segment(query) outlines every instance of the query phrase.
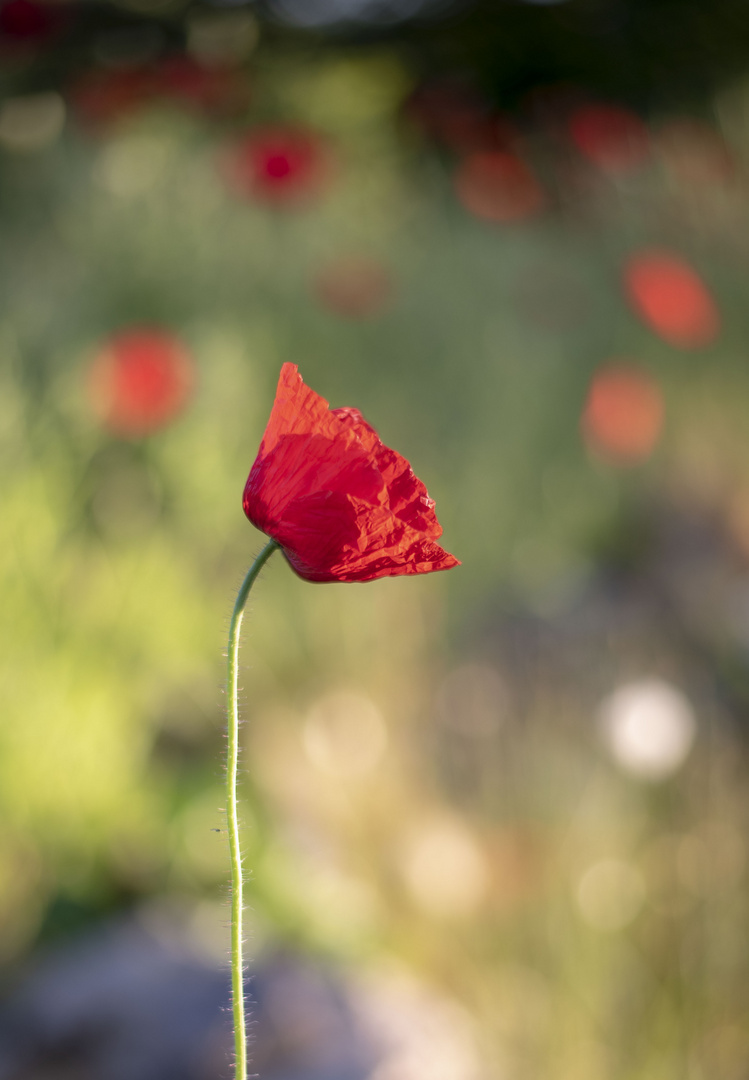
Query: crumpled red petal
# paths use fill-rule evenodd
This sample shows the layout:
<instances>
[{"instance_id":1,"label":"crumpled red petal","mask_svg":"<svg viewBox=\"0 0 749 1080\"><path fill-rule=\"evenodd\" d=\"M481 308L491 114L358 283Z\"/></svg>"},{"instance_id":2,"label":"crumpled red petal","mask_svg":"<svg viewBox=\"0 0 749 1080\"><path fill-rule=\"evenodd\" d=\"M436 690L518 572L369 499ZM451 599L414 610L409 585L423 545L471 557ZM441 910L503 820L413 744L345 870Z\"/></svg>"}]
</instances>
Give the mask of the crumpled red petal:
<instances>
[{"instance_id":1,"label":"crumpled red petal","mask_svg":"<svg viewBox=\"0 0 749 1080\"><path fill-rule=\"evenodd\" d=\"M404 457L383 444L376 433L355 408L330 409L326 401L304 384L295 365L288 363L282 366L274 407L244 491L243 508L251 523L280 544L292 568L304 579L317 582L373 580L380 577L425 573L454 567L460 563L436 543L442 531L435 514L434 503Z\"/></svg>"}]
</instances>

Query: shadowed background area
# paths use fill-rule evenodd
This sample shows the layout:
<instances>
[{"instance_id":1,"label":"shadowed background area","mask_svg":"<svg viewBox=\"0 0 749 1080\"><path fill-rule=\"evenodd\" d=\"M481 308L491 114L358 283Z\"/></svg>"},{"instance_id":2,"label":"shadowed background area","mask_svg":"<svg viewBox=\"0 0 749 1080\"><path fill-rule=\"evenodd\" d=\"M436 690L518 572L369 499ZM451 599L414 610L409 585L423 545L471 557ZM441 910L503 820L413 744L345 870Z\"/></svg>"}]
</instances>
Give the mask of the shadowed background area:
<instances>
[{"instance_id":1,"label":"shadowed background area","mask_svg":"<svg viewBox=\"0 0 749 1080\"><path fill-rule=\"evenodd\" d=\"M728 0L486 0L301 0L89 3L0 1L0 576L0 1080L209 1080L229 1076L227 851L223 817L224 649L233 595L263 540L242 515L241 494L270 410L280 365L289 360L332 406L355 405L427 483L459 570L357 586L309 586L276 556L254 591L244 636L242 813L248 880L254 1072L283 1080L745 1080L749 1049L746 744L749 733L749 61L749 13Z\"/></svg>"}]
</instances>

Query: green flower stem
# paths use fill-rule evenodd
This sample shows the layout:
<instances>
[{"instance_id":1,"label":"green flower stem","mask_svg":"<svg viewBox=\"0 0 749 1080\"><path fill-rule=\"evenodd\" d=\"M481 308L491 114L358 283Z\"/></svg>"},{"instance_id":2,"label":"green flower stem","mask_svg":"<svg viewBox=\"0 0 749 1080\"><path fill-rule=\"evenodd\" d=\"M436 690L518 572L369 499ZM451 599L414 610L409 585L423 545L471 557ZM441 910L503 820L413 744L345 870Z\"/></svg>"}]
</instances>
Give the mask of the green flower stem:
<instances>
[{"instance_id":1,"label":"green flower stem","mask_svg":"<svg viewBox=\"0 0 749 1080\"><path fill-rule=\"evenodd\" d=\"M231 963L233 1012L235 1047L235 1080L247 1080L247 1054L243 974L243 878L237 807L238 738L239 727L238 706L238 657L240 632L245 606L251 589L262 568L279 545L271 539L255 559L240 588L231 617L228 651L228 738L226 779L227 817L231 870Z\"/></svg>"}]
</instances>

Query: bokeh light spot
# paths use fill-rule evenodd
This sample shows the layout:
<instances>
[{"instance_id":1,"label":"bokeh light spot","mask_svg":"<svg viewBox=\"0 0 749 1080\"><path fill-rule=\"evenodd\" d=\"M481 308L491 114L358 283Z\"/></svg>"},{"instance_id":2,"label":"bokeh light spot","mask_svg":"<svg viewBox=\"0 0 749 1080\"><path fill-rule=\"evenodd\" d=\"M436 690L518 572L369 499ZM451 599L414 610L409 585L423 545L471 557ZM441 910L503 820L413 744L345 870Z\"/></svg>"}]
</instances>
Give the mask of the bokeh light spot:
<instances>
[{"instance_id":1,"label":"bokeh light spot","mask_svg":"<svg viewBox=\"0 0 749 1080\"><path fill-rule=\"evenodd\" d=\"M663 426L664 408L661 392L655 381L643 371L630 366L618 365L605 368L596 373L590 385L581 421L581 427L585 440L592 449L612 462L620 464L634 464L647 458L655 447Z\"/></svg>"},{"instance_id":2,"label":"bokeh light spot","mask_svg":"<svg viewBox=\"0 0 749 1080\"><path fill-rule=\"evenodd\" d=\"M614 760L625 771L639 778L654 781L665 779L677 771L686 760L696 736L697 724L691 705L682 692L662 679L650 678L622 685L601 703L599 717L604 739Z\"/></svg>"},{"instance_id":3,"label":"bokeh light spot","mask_svg":"<svg viewBox=\"0 0 749 1080\"><path fill-rule=\"evenodd\" d=\"M631 257L624 266L624 277L626 292L637 314L660 336L670 344L682 348L693 348L707 345L714 341L720 330L720 318L715 302L697 273L682 259L667 252L655 251L643 251Z\"/></svg>"},{"instance_id":4,"label":"bokeh light spot","mask_svg":"<svg viewBox=\"0 0 749 1080\"><path fill-rule=\"evenodd\" d=\"M104 190L120 198L131 199L149 193L167 177L174 153L174 147L168 140L157 135L129 134L107 140L94 165L93 178Z\"/></svg>"},{"instance_id":5,"label":"bokeh light spot","mask_svg":"<svg viewBox=\"0 0 749 1080\"><path fill-rule=\"evenodd\" d=\"M192 361L183 346L167 332L148 328L135 328L116 335L100 352L95 359L89 373L89 387L93 408L106 427L118 435L137 438L160 429L178 416L189 399L194 381Z\"/></svg>"},{"instance_id":6,"label":"bokeh light spot","mask_svg":"<svg viewBox=\"0 0 749 1080\"><path fill-rule=\"evenodd\" d=\"M7 150L22 153L37 151L53 143L61 133L65 122L65 105L60 95L53 91L7 99L0 107L0 144Z\"/></svg>"},{"instance_id":7,"label":"bokeh light spot","mask_svg":"<svg viewBox=\"0 0 749 1080\"><path fill-rule=\"evenodd\" d=\"M416 978L413 972L388 959L357 973L353 997L357 1026L366 1033L368 1044L376 1048L377 1063L367 1075L368 1080L474 1080L486 1075L478 1045L475 1019L465 1008Z\"/></svg>"},{"instance_id":8,"label":"bokeh light spot","mask_svg":"<svg viewBox=\"0 0 749 1080\"><path fill-rule=\"evenodd\" d=\"M543 190L531 169L521 158L509 152L482 150L469 154L458 168L454 180L457 196L465 208L478 217L494 222L505 223L523 220L532 217L542 210L546 201Z\"/></svg>"},{"instance_id":9,"label":"bokeh light spot","mask_svg":"<svg viewBox=\"0 0 749 1080\"><path fill-rule=\"evenodd\" d=\"M404 847L402 864L405 881L412 899L424 912L437 917L465 917L473 913L484 900L488 888L489 874L486 857L470 830L458 820L447 818L433 820L412 831Z\"/></svg>"},{"instance_id":10,"label":"bokeh light spot","mask_svg":"<svg viewBox=\"0 0 749 1080\"><path fill-rule=\"evenodd\" d=\"M366 695L348 691L338 691L327 695L318 701L307 715L302 732L304 750L312 764L325 774L336 777L358 777L368 774L378 765L387 746L387 731L382 715L374 703Z\"/></svg>"},{"instance_id":11,"label":"bokeh light spot","mask_svg":"<svg viewBox=\"0 0 749 1080\"><path fill-rule=\"evenodd\" d=\"M569 121L570 136L577 149L590 161L600 169L610 173L627 173L641 165L649 154L649 137L647 127L637 115L623 107L608 105L586 105L575 110Z\"/></svg>"}]
</instances>

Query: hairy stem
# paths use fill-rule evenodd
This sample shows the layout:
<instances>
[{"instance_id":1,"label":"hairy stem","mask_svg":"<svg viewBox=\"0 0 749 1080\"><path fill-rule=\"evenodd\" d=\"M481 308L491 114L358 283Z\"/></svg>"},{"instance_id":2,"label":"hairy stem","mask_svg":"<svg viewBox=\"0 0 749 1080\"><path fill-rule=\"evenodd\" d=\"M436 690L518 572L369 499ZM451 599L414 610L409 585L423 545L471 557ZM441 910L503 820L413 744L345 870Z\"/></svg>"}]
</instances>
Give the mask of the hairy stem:
<instances>
[{"instance_id":1,"label":"hairy stem","mask_svg":"<svg viewBox=\"0 0 749 1080\"><path fill-rule=\"evenodd\" d=\"M226 777L227 817L231 870L231 964L233 1013L235 1048L235 1080L247 1080L247 1054L243 976L244 972L243 953L243 878L237 807L238 735L239 729L238 704L238 659L240 632L244 611L249 593L263 566L279 546L274 540L270 540L255 559L240 588L231 617L228 650L228 736Z\"/></svg>"}]
</instances>

